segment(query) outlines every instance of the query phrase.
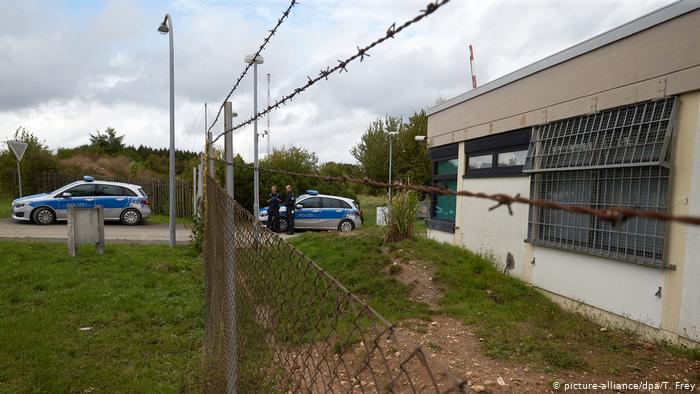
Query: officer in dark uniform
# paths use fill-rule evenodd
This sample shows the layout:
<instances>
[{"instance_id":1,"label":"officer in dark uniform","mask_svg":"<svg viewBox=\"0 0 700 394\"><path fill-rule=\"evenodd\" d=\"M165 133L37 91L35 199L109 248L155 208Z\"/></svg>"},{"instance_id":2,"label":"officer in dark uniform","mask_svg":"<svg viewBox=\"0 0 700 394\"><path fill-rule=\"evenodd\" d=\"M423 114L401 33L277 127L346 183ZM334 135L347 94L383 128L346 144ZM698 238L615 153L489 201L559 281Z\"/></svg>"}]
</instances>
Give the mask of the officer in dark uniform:
<instances>
[{"instance_id":1,"label":"officer in dark uniform","mask_svg":"<svg viewBox=\"0 0 700 394\"><path fill-rule=\"evenodd\" d=\"M296 197L290 184L285 186L286 193L284 203L286 209L287 223L287 234L294 234L294 213L296 205Z\"/></svg>"},{"instance_id":2,"label":"officer in dark uniform","mask_svg":"<svg viewBox=\"0 0 700 394\"><path fill-rule=\"evenodd\" d=\"M279 206L282 201L278 193L275 184L271 188L271 192L268 197L267 201L268 209L268 217L267 226L270 230L275 231L274 227L278 220L279 216Z\"/></svg>"}]
</instances>

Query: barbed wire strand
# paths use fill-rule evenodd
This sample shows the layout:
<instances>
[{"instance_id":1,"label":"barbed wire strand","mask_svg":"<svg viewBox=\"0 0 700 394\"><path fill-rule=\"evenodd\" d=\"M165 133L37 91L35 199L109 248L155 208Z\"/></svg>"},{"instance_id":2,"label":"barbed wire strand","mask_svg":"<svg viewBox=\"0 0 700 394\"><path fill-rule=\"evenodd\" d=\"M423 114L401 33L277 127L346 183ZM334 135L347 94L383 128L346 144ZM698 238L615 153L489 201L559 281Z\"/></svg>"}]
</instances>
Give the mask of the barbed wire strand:
<instances>
[{"instance_id":1,"label":"barbed wire strand","mask_svg":"<svg viewBox=\"0 0 700 394\"><path fill-rule=\"evenodd\" d=\"M254 59L258 57L275 34L280 26L288 17L293 7L300 3L296 0L291 0L290 4L278 19L276 24L270 31L259 47L254 56ZM230 98L241 82L251 67L252 65L252 61L251 63L247 63L242 72L236 80L233 86L221 104L213 121L206 132L210 132L219 119L225 104Z\"/></svg>"},{"instance_id":2,"label":"barbed wire strand","mask_svg":"<svg viewBox=\"0 0 700 394\"><path fill-rule=\"evenodd\" d=\"M492 194L465 190L451 190L435 186L418 185L399 183L390 183L374 180L367 177L361 178L354 178L346 175L338 176L332 176L264 168L259 168L259 171L302 177L318 179L326 181L350 183L369 186L375 188L391 188L399 190L411 190L427 194L461 196L491 200L497 202L490 210L503 206L507 206L512 216L511 204L515 203L575 213L591 215L615 224L619 224L631 218L642 218L700 226L700 216L675 215L664 212L643 210L621 207L614 207L603 209L597 209L585 206L563 204L544 199L533 199L524 197L519 194L513 196L501 193ZM232 163L240 167L253 168L253 164ZM217 161L227 164L224 160L216 159Z\"/></svg>"},{"instance_id":3,"label":"barbed wire strand","mask_svg":"<svg viewBox=\"0 0 700 394\"><path fill-rule=\"evenodd\" d=\"M209 143L212 144L219 140L223 135L229 132L233 132L249 124L273 110L276 109L290 101L296 96L321 80L327 80L330 75L334 73L348 72L347 68L348 64L358 59L362 62L365 57L370 57L368 51L387 40L392 38L400 32L413 24L418 22L449 2L451 0L437 0L428 4L418 15L398 26L394 23L386 30L385 35L381 37L364 47L357 47L357 52L344 60L337 60L337 64L333 67L329 66L319 72L318 76L312 78L307 75L307 82L267 107L263 111L259 112L247 120L235 126L228 130L225 130Z\"/></svg>"}]
</instances>

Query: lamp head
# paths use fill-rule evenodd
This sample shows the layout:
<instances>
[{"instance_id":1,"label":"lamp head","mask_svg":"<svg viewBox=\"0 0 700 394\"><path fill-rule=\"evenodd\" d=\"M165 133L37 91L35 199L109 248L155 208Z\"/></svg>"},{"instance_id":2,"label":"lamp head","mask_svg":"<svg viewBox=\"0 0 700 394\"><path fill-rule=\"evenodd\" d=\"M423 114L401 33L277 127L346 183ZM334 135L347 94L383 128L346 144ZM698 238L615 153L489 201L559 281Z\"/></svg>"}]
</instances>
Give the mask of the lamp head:
<instances>
[{"instance_id":1,"label":"lamp head","mask_svg":"<svg viewBox=\"0 0 700 394\"><path fill-rule=\"evenodd\" d=\"M417 135L414 137L416 141L423 142L425 142L427 140L427 136L423 135Z\"/></svg>"},{"instance_id":2,"label":"lamp head","mask_svg":"<svg viewBox=\"0 0 700 394\"><path fill-rule=\"evenodd\" d=\"M395 136L399 134L397 131L392 131L394 132L388 132L388 135L391 136Z\"/></svg>"},{"instance_id":3,"label":"lamp head","mask_svg":"<svg viewBox=\"0 0 700 394\"><path fill-rule=\"evenodd\" d=\"M254 55L248 55L244 57L244 62L250 64L263 64L264 60L262 56L258 54L257 56L253 54Z\"/></svg>"},{"instance_id":4,"label":"lamp head","mask_svg":"<svg viewBox=\"0 0 700 394\"><path fill-rule=\"evenodd\" d=\"M157 30L162 34L167 34L170 30L167 23L169 16L170 15L166 15L163 21L160 25Z\"/></svg>"}]
</instances>

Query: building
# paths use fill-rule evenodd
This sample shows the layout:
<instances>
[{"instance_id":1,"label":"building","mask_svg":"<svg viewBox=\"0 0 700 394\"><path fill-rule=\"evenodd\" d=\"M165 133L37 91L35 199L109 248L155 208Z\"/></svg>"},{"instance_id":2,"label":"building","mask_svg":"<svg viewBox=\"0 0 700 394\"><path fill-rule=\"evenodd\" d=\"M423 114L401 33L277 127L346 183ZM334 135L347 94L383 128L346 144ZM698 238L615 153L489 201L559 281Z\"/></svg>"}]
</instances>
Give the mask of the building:
<instances>
[{"instance_id":1,"label":"building","mask_svg":"<svg viewBox=\"0 0 700 394\"><path fill-rule=\"evenodd\" d=\"M434 171L433 184L452 189L519 195L599 208L618 206L663 211L681 215L700 215L700 0L681 0L539 61L431 108L428 113L428 143ZM435 196L428 225L430 238L456 244L492 258L503 269L509 252L515 262L509 273L537 287L563 305L583 312L605 324L636 330L647 337L697 345L700 340L700 227L642 219L629 219L615 225L591 216L512 204L513 216L503 207L490 211L494 201L463 197Z\"/></svg>"}]
</instances>

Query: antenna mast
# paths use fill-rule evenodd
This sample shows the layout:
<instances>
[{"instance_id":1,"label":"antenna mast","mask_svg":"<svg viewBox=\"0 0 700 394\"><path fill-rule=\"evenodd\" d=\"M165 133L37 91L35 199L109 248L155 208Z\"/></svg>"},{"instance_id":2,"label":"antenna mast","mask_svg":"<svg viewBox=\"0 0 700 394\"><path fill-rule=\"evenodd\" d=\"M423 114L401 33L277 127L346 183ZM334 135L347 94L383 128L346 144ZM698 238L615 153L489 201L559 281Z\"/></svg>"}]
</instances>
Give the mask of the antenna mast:
<instances>
[{"instance_id":1,"label":"antenna mast","mask_svg":"<svg viewBox=\"0 0 700 394\"><path fill-rule=\"evenodd\" d=\"M473 48L471 44L469 44L469 51L470 57L469 55L470 64L470 68L472 85L473 89L477 88L477 84L476 75L475 75L473 66L474 58Z\"/></svg>"}]
</instances>

